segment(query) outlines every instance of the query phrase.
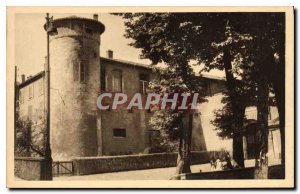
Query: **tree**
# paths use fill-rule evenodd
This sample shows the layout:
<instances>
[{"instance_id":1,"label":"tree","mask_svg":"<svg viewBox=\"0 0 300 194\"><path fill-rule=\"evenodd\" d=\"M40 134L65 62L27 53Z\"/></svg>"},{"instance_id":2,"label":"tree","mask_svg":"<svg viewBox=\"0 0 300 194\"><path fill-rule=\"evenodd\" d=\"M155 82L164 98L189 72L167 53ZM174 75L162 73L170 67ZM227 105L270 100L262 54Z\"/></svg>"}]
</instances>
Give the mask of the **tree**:
<instances>
[{"instance_id":1,"label":"tree","mask_svg":"<svg viewBox=\"0 0 300 194\"><path fill-rule=\"evenodd\" d=\"M257 102L258 109L264 116L266 112L264 107L267 102L266 94L272 80L272 84L274 88L275 96L279 109L281 119L284 118L283 88L284 84L275 80L277 75L283 80L284 74L277 69L284 69L283 65L284 53L284 37L282 19L282 14L264 13L140 13L130 14L128 13L123 15L126 27L126 37L134 40L131 45L137 48L141 49L141 56L152 60L153 64L163 62L170 66L177 64L184 64L181 70L187 70L186 65L194 61L199 65L204 64L203 71L209 71L213 69L225 70L227 91L226 93L228 105L226 109L231 112L231 117L230 127L232 128L233 148L233 159L242 167L244 166L242 136L241 131L243 124L245 109L249 98L248 89L250 88L251 97L259 95ZM279 57L280 68L269 67L270 62L274 65L272 58L276 52ZM266 131L265 118L258 118L260 128L259 132ZM280 121L281 124L282 144L284 144L284 132L283 125L284 121ZM245 82L241 84L240 83L245 77ZM181 75L185 75L183 71Z\"/></svg>"},{"instance_id":2,"label":"tree","mask_svg":"<svg viewBox=\"0 0 300 194\"><path fill-rule=\"evenodd\" d=\"M272 86L275 94L275 100L277 104L280 120L281 143L282 147L282 156L286 153L284 147L285 143L284 136L285 138L284 125L284 73L284 62L279 60L276 63L276 58L284 58L284 15L279 13L264 14L263 20L255 14L256 17L246 18L251 27L245 28L252 35L253 39L248 47L249 56L241 66L245 79L251 81L253 86L257 90L256 94L257 100L257 117L258 133L256 134L257 138L256 162L255 177L258 178L268 178L268 110L269 96ZM282 159L282 164L284 164L284 155Z\"/></svg>"},{"instance_id":3,"label":"tree","mask_svg":"<svg viewBox=\"0 0 300 194\"><path fill-rule=\"evenodd\" d=\"M256 170L258 177L267 177L267 159L268 121L267 117L268 113L269 88L273 87L275 94L275 98L279 112L282 150L282 164L284 164L284 139L285 135L284 128L284 68L284 15L279 13L262 13L258 14L246 14L238 15L237 19L234 14L228 17L223 17L227 22L225 35L225 40L218 44L223 48L221 55L213 54L218 57L212 58L216 61L214 67L224 63L225 68L227 83L243 83L242 90L246 91L245 95L240 96L238 84L232 84L227 86L229 94L228 97L233 99L229 100L234 105L228 105L225 109L225 114L221 115L222 111L216 112L217 120L217 124L221 125L226 133L221 135L228 135L228 126L224 125L224 119L228 119L231 123L235 124L234 117L237 116L237 126L242 126L242 119L241 115L244 114L244 108L234 111L237 107L245 105L250 102L251 104L256 103L258 112L258 119L257 117L258 128L257 141L258 143L256 159L257 166ZM241 78L240 81L236 79L232 79L232 73L234 69L237 69L235 74ZM275 61L276 55L279 60ZM243 101L237 103L235 101ZM233 107L230 109L227 107Z\"/></svg>"},{"instance_id":4,"label":"tree","mask_svg":"<svg viewBox=\"0 0 300 194\"><path fill-rule=\"evenodd\" d=\"M19 156L25 156L29 157L34 156L38 156L43 157L44 155L44 147L43 143L44 141L43 137L43 132L42 128L37 127L34 129L32 129L32 121L29 120L17 119L16 124L16 134L17 132L16 138L17 136L16 143L16 155Z\"/></svg>"},{"instance_id":5,"label":"tree","mask_svg":"<svg viewBox=\"0 0 300 194\"><path fill-rule=\"evenodd\" d=\"M122 16L125 20L126 32L126 37L135 40L130 44L137 48L141 49L142 57L150 59L155 64L162 62L169 65L182 64L195 60L199 63L205 63L204 70L218 69L225 70L226 74L228 92L231 99L232 106L235 117L233 127L236 128L233 138L233 158L238 162L240 166L244 166L243 155L243 151L241 137L239 131L241 125L240 121L243 116L244 108L234 99L239 97L235 94L235 88L236 80L233 75L233 70L231 62L237 59L239 55L236 51L242 46L237 47L237 41L231 37L236 34L240 40L238 43L242 43L248 40L247 35L240 36L236 33L233 35L227 25L230 14L186 13L182 14L178 13L139 13L131 14L127 13ZM182 65L182 77L185 78L186 65Z\"/></svg>"},{"instance_id":6,"label":"tree","mask_svg":"<svg viewBox=\"0 0 300 194\"><path fill-rule=\"evenodd\" d=\"M192 133L193 111L189 109L185 111L177 108L181 105L182 99L178 97L176 109L170 109L168 106L167 109L156 109L153 115L150 120L150 124L152 127L161 131L161 135L165 143L167 140L169 143L177 145L176 141L179 140L178 147L178 154L176 174L191 172L190 167L190 157ZM193 86L193 92L197 91L197 89L201 90L201 86L196 85L199 84L192 78L187 85L187 77L185 77L185 81L181 76L180 71L174 69L174 66L170 66L165 69L161 69L156 73L160 76L153 82L149 86L152 91L157 93L161 95L168 94L171 98L174 93L180 94L185 93L191 93L191 86ZM201 98L197 100L200 102ZM190 104L189 99L187 103Z\"/></svg>"},{"instance_id":7,"label":"tree","mask_svg":"<svg viewBox=\"0 0 300 194\"><path fill-rule=\"evenodd\" d=\"M185 18L178 15L179 14L163 13L127 13L122 15L125 20L126 32L125 37L130 38L134 41L130 45L141 49L142 57L150 59L154 65L163 62L166 64L167 68L159 72L159 78L156 82L152 83L152 88L156 92L160 94L166 93L170 94L177 93L196 93L200 91L202 92L202 89L195 80L195 76L189 62L195 55L195 51L191 44L187 44L186 40L193 41L193 37L189 34L190 29L185 27L191 24L186 22ZM179 138L178 158L177 167L177 173L186 173L191 172L190 167L190 157L193 113L189 112L185 113L177 110L160 110L155 112L150 122L154 128L159 129L171 139L175 139Z\"/></svg>"}]
</instances>

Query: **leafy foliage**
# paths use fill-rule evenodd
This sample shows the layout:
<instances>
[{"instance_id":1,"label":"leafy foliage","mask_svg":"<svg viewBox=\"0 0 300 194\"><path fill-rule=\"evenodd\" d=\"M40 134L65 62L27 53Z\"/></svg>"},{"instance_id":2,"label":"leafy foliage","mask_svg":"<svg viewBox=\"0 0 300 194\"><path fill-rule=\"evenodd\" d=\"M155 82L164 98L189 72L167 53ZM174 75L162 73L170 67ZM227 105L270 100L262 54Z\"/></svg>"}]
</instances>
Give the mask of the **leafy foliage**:
<instances>
[{"instance_id":1,"label":"leafy foliage","mask_svg":"<svg viewBox=\"0 0 300 194\"><path fill-rule=\"evenodd\" d=\"M215 111L216 118L211 122L218 128L218 134L225 138L230 138L237 134L236 138L241 135L239 131L243 124L245 107L251 105L262 105L258 95L263 93L268 95L268 92L258 90L262 80L267 80L269 86L273 87L275 95L275 101L279 109L280 117L284 118L284 61L285 55L284 14L280 13L128 13L121 14L125 20L126 32L126 37L134 41L130 44L137 48L141 49L141 57L150 59L154 65L161 63L165 63L169 68L166 73L169 77L162 82L157 82L156 84L160 92L171 90L170 86L178 86L177 84L182 82L181 86L191 90L195 88L193 82L191 63L203 66L202 71L209 71L213 69L225 70L226 76L227 90L222 101L225 104L223 109ZM176 112L172 112L155 112L156 119L152 120L152 124L156 125L159 129L166 129L166 133L172 137L172 133L167 129L177 129L174 125L180 125L171 118L177 119L181 116ZM241 141L237 141L236 148L241 149ZM242 152L236 152L232 155L243 155ZM169 86L165 88L158 86L160 85L164 86L166 82ZM270 90L265 86L259 89ZM281 119L281 124L285 120ZM280 130L283 135L284 130Z\"/></svg>"},{"instance_id":2,"label":"leafy foliage","mask_svg":"<svg viewBox=\"0 0 300 194\"><path fill-rule=\"evenodd\" d=\"M38 126L33 129L32 126L33 126L32 121L28 120L17 119L16 124L16 155L19 156L25 156L29 157L44 156L44 127L42 126Z\"/></svg>"}]
</instances>

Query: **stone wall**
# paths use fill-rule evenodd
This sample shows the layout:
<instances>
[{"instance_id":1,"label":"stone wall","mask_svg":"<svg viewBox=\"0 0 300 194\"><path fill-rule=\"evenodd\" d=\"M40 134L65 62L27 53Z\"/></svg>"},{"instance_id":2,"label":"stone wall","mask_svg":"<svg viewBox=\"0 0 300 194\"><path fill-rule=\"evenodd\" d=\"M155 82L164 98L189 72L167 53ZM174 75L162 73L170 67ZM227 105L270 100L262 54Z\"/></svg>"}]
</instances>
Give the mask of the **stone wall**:
<instances>
[{"instance_id":1,"label":"stone wall","mask_svg":"<svg viewBox=\"0 0 300 194\"><path fill-rule=\"evenodd\" d=\"M114 156L96 157L80 158L76 158L71 161L73 161L74 175L82 175L109 172L132 170L148 169L155 168L172 167L176 166L177 157L177 153L161 153L159 154L150 154L132 155ZM191 164L200 164L209 162L209 152L192 152Z\"/></svg>"},{"instance_id":2,"label":"stone wall","mask_svg":"<svg viewBox=\"0 0 300 194\"><path fill-rule=\"evenodd\" d=\"M42 158L37 158L21 157L17 157L19 158L15 158L15 166L14 170L15 172L15 176L27 180L41 180L42 177L41 172L43 160Z\"/></svg>"}]
</instances>

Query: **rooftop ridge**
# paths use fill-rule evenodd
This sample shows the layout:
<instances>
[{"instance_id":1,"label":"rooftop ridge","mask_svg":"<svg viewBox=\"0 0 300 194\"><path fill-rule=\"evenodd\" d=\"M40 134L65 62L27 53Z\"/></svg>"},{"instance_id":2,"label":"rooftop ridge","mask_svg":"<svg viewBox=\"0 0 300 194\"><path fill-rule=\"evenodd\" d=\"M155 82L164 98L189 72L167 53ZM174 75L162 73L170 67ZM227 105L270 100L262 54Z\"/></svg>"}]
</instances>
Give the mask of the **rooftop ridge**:
<instances>
[{"instance_id":1,"label":"rooftop ridge","mask_svg":"<svg viewBox=\"0 0 300 194\"><path fill-rule=\"evenodd\" d=\"M109 58L100 56L100 59L109 61L113 61L125 64L136 66L143 67L151 69L153 68L149 63L149 65L135 62L119 59Z\"/></svg>"}]
</instances>

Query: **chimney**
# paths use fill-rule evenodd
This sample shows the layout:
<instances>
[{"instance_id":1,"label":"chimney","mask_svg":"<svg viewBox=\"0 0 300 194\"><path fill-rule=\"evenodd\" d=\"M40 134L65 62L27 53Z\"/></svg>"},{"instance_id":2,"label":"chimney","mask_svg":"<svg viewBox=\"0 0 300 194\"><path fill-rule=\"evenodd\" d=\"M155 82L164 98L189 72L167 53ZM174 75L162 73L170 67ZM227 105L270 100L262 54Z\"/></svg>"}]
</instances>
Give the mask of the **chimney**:
<instances>
[{"instance_id":1,"label":"chimney","mask_svg":"<svg viewBox=\"0 0 300 194\"><path fill-rule=\"evenodd\" d=\"M21 83L25 82L25 75L23 73L21 76Z\"/></svg>"},{"instance_id":2,"label":"chimney","mask_svg":"<svg viewBox=\"0 0 300 194\"><path fill-rule=\"evenodd\" d=\"M98 14L93 14L93 19L98 21Z\"/></svg>"},{"instance_id":3,"label":"chimney","mask_svg":"<svg viewBox=\"0 0 300 194\"><path fill-rule=\"evenodd\" d=\"M113 51L111 50L107 50L107 58L113 59Z\"/></svg>"}]
</instances>

